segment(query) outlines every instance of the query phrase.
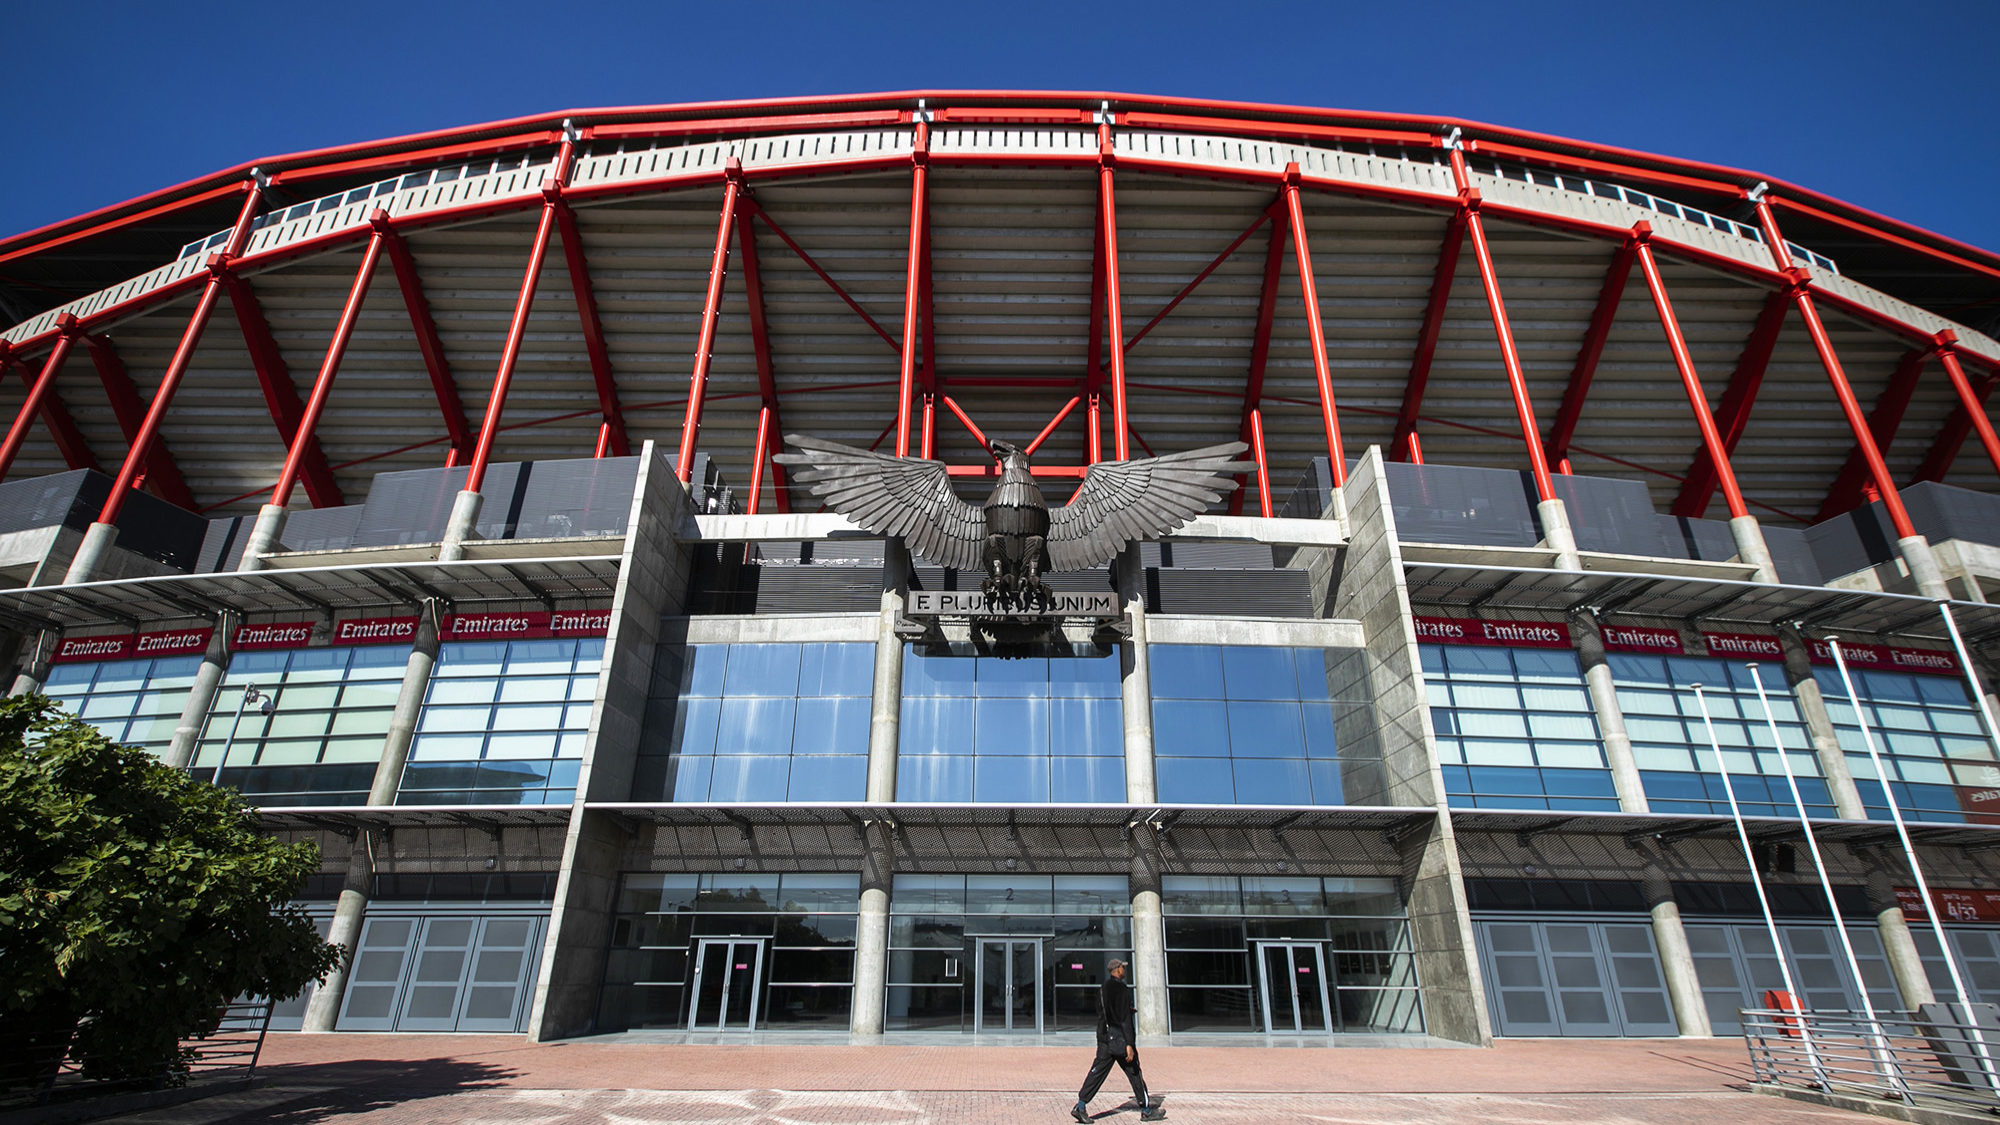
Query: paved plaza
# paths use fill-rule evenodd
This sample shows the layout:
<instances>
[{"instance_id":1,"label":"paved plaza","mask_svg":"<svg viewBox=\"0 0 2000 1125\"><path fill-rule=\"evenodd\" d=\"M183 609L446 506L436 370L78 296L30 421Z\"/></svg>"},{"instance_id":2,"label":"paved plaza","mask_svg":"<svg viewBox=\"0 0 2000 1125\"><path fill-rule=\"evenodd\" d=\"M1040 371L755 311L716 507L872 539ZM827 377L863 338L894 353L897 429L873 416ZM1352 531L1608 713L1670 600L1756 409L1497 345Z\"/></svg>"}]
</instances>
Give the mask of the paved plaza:
<instances>
[{"instance_id":1,"label":"paved plaza","mask_svg":"<svg viewBox=\"0 0 2000 1125\"><path fill-rule=\"evenodd\" d=\"M120 1125L300 1125L337 1120L345 1125L623 1125L644 1122L720 1122L771 1125L1063 1122L1090 1053L1087 1045L995 1047L821 1044L696 1045L588 1040L534 1046L509 1036L273 1035L255 1089L114 1120ZM1452 1049L1177 1046L1147 1049L1142 1056L1155 1091L1165 1096L1169 1120L1210 1125L1294 1121L1393 1125L1462 1122L1678 1125L1755 1120L1761 1125L1860 1122L1868 1118L1750 1092L1747 1058L1741 1040L1512 1040L1488 1050ZM1116 1071L1091 1110L1106 1125L1138 1121Z\"/></svg>"}]
</instances>

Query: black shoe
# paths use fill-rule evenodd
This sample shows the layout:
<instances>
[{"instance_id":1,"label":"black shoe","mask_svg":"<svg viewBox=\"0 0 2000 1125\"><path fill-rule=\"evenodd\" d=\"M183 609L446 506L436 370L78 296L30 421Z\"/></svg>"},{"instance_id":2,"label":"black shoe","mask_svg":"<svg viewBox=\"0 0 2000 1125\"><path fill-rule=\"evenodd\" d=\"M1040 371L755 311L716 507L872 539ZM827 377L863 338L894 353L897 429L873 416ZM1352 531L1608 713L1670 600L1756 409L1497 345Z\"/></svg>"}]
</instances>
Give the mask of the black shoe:
<instances>
[{"instance_id":1,"label":"black shoe","mask_svg":"<svg viewBox=\"0 0 2000 1125\"><path fill-rule=\"evenodd\" d=\"M1086 1103L1079 1101L1073 1107L1071 1111L1072 1118L1083 1125L1091 1125L1093 1119L1087 1111Z\"/></svg>"},{"instance_id":2,"label":"black shoe","mask_svg":"<svg viewBox=\"0 0 2000 1125\"><path fill-rule=\"evenodd\" d=\"M1149 1100L1148 1104L1144 1107L1139 1120L1148 1122L1165 1120L1166 1114L1163 1104L1157 1100Z\"/></svg>"}]
</instances>

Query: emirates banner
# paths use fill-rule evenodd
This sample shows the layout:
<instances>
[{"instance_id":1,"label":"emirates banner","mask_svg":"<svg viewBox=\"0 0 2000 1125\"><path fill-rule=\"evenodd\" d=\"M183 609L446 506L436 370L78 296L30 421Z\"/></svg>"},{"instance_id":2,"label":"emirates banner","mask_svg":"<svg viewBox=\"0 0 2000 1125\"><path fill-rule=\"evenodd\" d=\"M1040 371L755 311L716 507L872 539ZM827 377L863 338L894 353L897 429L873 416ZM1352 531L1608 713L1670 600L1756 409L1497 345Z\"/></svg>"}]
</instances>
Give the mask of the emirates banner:
<instances>
[{"instance_id":1,"label":"emirates banner","mask_svg":"<svg viewBox=\"0 0 2000 1125\"><path fill-rule=\"evenodd\" d=\"M603 637L608 631L611 610L607 609L453 614L444 618L440 639L450 642L588 637Z\"/></svg>"},{"instance_id":2,"label":"emirates banner","mask_svg":"<svg viewBox=\"0 0 2000 1125\"><path fill-rule=\"evenodd\" d=\"M213 634L212 627L195 628L130 634L102 635L63 639L51 663L74 663L201 654L205 650Z\"/></svg>"},{"instance_id":3,"label":"emirates banner","mask_svg":"<svg viewBox=\"0 0 2000 1125\"><path fill-rule=\"evenodd\" d=\"M381 618L356 618L341 620L335 624L331 643L336 646L382 644L414 644L420 618L413 615Z\"/></svg>"},{"instance_id":4,"label":"emirates banner","mask_svg":"<svg viewBox=\"0 0 2000 1125\"><path fill-rule=\"evenodd\" d=\"M1961 669L1953 653L1943 651L1895 647L1882 645L1842 642L1839 647L1849 667L1862 669L1950 675L1958 675ZM1810 640L1807 645L1812 663L1831 666L1836 664L1831 644L1820 640Z\"/></svg>"},{"instance_id":5,"label":"emirates banner","mask_svg":"<svg viewBox=\"0 0 2000 1125\"><path fill-rule=\"evenodd\" d=\"M1719 658L1752 658L1762 660L1782 661L1784 656L1782 644L1776 635L1703 632L1702 637L1710 655Z\"/></svg>"},{"instance_id":6,"label":"emirates banner","mask_svg":"<svg viewBox=\"0 0 2000 1125\"><path fill-rule=\"evenodd\" d=\"M1425 643L1555 649L1572 647L1567 624L1560 622L1491 621L1475 619L1418 616L1413 619L1418 642Z\"/></svg>"},{"instance_id":7,"label":"emirates banner","mask_svg":"<svg viewBox=\"0 0 2000 1125\"><path fill-rule=\"evenodd\" d=\"M311 641L315 622L310 621L278 622L242 625L235 631L231 643L232 651L258 651L291 649L307 647Z\"/></svg>"},{"instance_id":8,"label":"emirates banner","mask_svg":"<svg viewBox=\"0 0 2000 1125\"><path fill-rule=\"evenodd\" d=\"M1643 627L1603 625L1600 630L1606 651L1650 653L1684 655L1684 647L1679 630Z\"/></svg>"},{"instance_id":9,"label":"emirates banner","mask_svg":"<svg viewBox=\"0 0 2000 1125\"><path fill-rule=\"evenodd\" d=\"M1963 922L2000 922L2000 891L1972 889L1931 888L1932 904L1940 920ZM1926 918L1922 897L1912 886L1893 888L1907 920L1920 920Z\"/></svg>"}]
</instances>

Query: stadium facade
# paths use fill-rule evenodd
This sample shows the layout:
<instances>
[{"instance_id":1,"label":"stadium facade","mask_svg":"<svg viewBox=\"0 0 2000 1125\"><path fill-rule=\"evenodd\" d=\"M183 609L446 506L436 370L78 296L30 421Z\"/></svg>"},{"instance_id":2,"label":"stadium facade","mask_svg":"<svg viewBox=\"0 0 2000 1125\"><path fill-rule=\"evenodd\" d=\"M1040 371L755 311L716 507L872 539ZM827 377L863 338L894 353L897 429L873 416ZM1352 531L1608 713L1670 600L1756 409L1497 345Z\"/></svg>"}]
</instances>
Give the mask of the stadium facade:
<instances>
[{"instance_id":1,"label":"stadium facade","mask_svg":"<svg viewBox=\"0 0 2000 1125\"><path fill-rule=\"evenodd\" d=\"M2000 256L1756 174L1464 121L1100 94L935 92L571 112L263 160L2 241L0 604L19 691L45 690L109 733L247 794L272 832L321 844L325 866L303 898L355 960L279 1017L307 1030L461 1030L561 1037L608 1031L1029 1035L1088 1027L1106 959L1132 959L1144 1036L1712 1035L1780 978L1750 872L1760 869L1797 987L1814 1006L1912 1008L1951 987L1890 817L1894 796L1975 999L2000 1000L2000 765L1988 705L2000 618L1983 593L2000 575L2000 446L1982 406L2000 371ZM1259 469L1208 515L1054 585L1109 612L999 622L963 610L964 576L826 512L772 460L796 433L947 463L975 502L994 474L990 438L1024 445L1053 504L1095 464L1242 440ZM1833 938L1844 919L1860 979Z\"/></svg>"}]
</instances>

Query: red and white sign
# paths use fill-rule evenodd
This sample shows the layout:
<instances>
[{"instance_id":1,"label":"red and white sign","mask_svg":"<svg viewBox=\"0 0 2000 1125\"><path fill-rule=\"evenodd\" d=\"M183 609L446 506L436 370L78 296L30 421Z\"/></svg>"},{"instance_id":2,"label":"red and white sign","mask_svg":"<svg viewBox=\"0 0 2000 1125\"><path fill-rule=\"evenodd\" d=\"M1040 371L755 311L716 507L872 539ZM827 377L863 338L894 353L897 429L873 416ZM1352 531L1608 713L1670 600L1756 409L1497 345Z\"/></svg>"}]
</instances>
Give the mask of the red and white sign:
<instances>
[{"instance_id":1,"label":"red and white sign","mask_svg":"<svg viewBox=\"0 0 2000 1125\"><path fill-rule=\"evenodd\" d=\"M414 643L419 622L418 616L348 619L336 622L331 643L335 645L402 644Z\"/></svg>"},{"instance_id":2,"label":"red and white sign","mask_svg":"<svg viewBox=\"0 0 2000 1125\"><path fill-rule=\"evenodd\" d=\"M1842 642L1839 647L1849 667L1878 670L1949 675L1959 675L1959 665L1953 653L1936 650L1904 648L1881 645ZM1809 640L1808 649L1812 663L1831 666L1836 663L1831 645L1821 640Z\"/></svg>"},{"instance_id":3,"label":"red and white sign","mask_svg":"<svg viewBox=\"0 0 2000 1125\"><path fill-rule=\"evenodd\" d=\"M1417 616L1413 619L1418 642L1430 643L1530 648L1570 648L1571 640L1567 625L1561 622L1525 622Z\"/></svg>"},{"instance_id":4,"label":"red and white sign","mask_svg":"<svg viewBox=\"0 0 2000 1125\"><path fill-rule=\"evenodd\" d=\"M147 658L199 654L205 650L213 634L211 626L133 634L101 635L63 639L51 663L93 662L135 658Z\"/></svg>"},{"instance_id":5,"label":"red and white sign","mask_svg":"<svg viewBox=\"0 0 2000 1125\"><path fill-rule=\"evenodd\" d=\"M1974 786L1958 785L1953 787L1961 809L1967 816L1968 822L1983 824L2000 824L2000 788L1985 786Z\"/></svg>"},{"instance_id":6,"label":"red and white sign","mask_svg":"<svg viewBox=\"0 0 2000 1125\"><path fill-rule=\"evenodd\" d=\"M1702 637L1710 655L1719 658L1749 657L1782 661L1784 653L1780 640L1774 635L1703 632Z\"/></svg>"},{"instance_id":7,"label":"red and white sign","mask_svg":"<svg viewBox=\"0 0 2000 1125\"><path fill-rule=\"evenodd\" d=\"M314 621L298 621L294 622L275 622L240 625L234 634L231 645L232 651L257 651L291 649L306 647L312 639Z\"/></svg>"},{"instance_id":8,"label":"red and white sign","mask_svg":"<svg viewBox=\"0 0 2000 1125\"><path fill-rule=\"evenodd\" d=\"M455 642L604 636L608 630L611 611L607 609L453 614L444 618L441 639Z\"/></svg>"},{"instance_id":9,"label":"red and white sign","mask_svg":"<svg viewBox=\"0 0 2000 1125\"><path fill-rule=\"evenodd\" d=\"M1966 922L1987 922L2000 921L2000 891L1964 889L1931 888L1932 904L1940 920ZM1894 889L1906 919L1925 919L1922 898L1915 888L1898 887Z\"/></svg>"},{"instance_id":10,"label":"red and white sign","mask_svg":"<svg viewBox=\"0 0 2000 1125\"><path fill-rule=\"evenodd\" d=\"M1626 626L1602 625L1601 630L1604 646L1609 651L1659 653L1679 655L1684 653L1684 646L1679 631L1672 629Z\"/></svg>"}]
</instances>

